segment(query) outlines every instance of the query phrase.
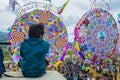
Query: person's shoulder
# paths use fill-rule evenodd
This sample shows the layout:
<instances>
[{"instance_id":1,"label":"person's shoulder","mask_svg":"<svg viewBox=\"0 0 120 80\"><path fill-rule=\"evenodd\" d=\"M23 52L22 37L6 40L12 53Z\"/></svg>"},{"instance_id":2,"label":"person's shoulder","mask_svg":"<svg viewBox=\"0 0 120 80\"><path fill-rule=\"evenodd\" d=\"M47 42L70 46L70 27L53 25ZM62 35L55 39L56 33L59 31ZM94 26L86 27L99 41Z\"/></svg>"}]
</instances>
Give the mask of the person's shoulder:
<instances>
[{"instance_id":1,"label":"person's shoulder","mask_svg":"<svg viewBox=\"0 0 120 80\"><path fill-rule=\"evenodd\" d=\"M20 44L21 46L26 44L26 41L28 41L28 39L24 39Z\"/></svg>"},{"instance_id":2,"label":"person's shoulder","mask_svg":"<svg viewBox=\"0 0 120 80\"><path fill-rule=\"evenodd\" d=\"M29 39L24 39L21 43L21 44L25 44Z\"/></svg>"},{"instance_id":3,"label":"person's shoulder","mask_svg":"<svg viewBox=\"0 0 120 80\"><path fill-rule=\"evenodd\" d=\"M23 40L20 44L20 46L23 46L25 43Z\"/></svg>"},{"instance_id":4,"label":"person's shoulder","mask_svg":"<svg viewBox=\"0 0 120 80\"><path fill-rule=\"evenodd\" d=\"M49 44L47 41L43 40L42 40L45 44Z\"/></svg>"},{"instance_id":5,"label":"person's shoulder","mask_svg":"<svg viewBox=\"0 0 120 80\"><path fill-rule=\"evenodd\" d=\"M50 45L47 41L43 40L43 44L47 46L51 46Z\"/></svg>"},{"instance_id":6,"label":"person's shoulder","mask_svg":"<svg viewBox=\"0 0 120 80\"><path fill-rule=\"evenodd\" d=\"M30 41L29 37L28 39L24 39L20 44L21 47L26 46L24 45L28 44L29 41L30 43Z\"/></svg>"}]
</instances>

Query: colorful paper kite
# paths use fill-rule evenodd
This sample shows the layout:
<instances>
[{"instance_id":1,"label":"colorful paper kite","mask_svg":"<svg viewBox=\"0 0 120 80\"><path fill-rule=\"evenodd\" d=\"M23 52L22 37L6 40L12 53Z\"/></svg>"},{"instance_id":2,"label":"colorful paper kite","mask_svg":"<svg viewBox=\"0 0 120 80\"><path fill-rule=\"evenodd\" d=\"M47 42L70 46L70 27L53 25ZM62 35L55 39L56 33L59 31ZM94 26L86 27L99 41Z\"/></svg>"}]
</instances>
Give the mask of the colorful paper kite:
<instances>
[{"instance_id":1,"label":"colorful paper kite","mask_svg":"<svg viewBox=\"0 0 120 80\"><path fill-rule=\"evenodd\" d=\"M118 52L120 53L120 31L119 34L118 39L117 46L119 50Z\"/></svg>"},{"instance_id":2,"label":"colorful paper kite","mask_svg":"<svg viewBox=\"0 0 120 80\"><path fill-rule=\"evenodd\" d=\"M41 22L45 24L45 40L49 42L51 44L50 49L50 51L48 55L47 54L47 59L50 63L50 66L54 66L55 64L55 67L58 63L56 62L60 62L59 63L62 61L63 61L69 47L68 42L68 36L65 25L63 23L58 17L49 10L48 10L37 9L39 8L35 9L31 11L29 10L28 12L26 9L27 12L23 14L19 17L17 17L14 23L11 28L8 29L9 32L8 37L8 38L11 43L10 47L9 45L9 50L11 53L13 61L18 62L20 59L20 44L24 39L28 38L28 35L29 25L34 24L40 23ZM33 4L28 4L30 5L26 5L28 6L32 5L33 7ZM22 10L24 10L23 8Z\"/></svg>"},{"instance_id":3,"label":"colorful paper kite","mask_svg":"<svg viewBox=\"0 0 120 80\"><path fill-rule=\"evenodd\" d=\"M86 14L85 13L77 24L74 31L75 39L74 37L75 45L75 52L80 55L83 60L88 59L94 59L95 57L102 58L100 57L106 56L110 57L114 52L114 50L118 47L116 47L118 36L118 30L117 25L114 18L113 17L107 10L104 10L100 8L97 8L93 9L89 11ZM79 43L79 47L78 45Z\"/></svg>"},{"instance_id":4,"label":"colorful paper kite","mask_svg":"<svg viewBox=\"0 0 120 80\"><path fill-rule=\"evenodd\" d=\"M119 32L117 45L119 50L118 52L120 53L120 29ZM118 14L118 23L120 27L120 14Z\"/></svg>"}]
</instances>

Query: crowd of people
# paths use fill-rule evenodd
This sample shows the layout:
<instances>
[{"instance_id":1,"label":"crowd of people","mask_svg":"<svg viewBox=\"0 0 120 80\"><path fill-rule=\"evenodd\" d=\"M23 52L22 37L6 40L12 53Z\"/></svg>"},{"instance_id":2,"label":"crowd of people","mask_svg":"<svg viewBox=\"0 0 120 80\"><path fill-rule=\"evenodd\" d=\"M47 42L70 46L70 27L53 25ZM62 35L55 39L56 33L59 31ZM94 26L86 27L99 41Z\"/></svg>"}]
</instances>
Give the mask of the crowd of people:
<instances>
[{"instance_id":1,"label":"crowd of people","mask_svg":"<svg viewBox=\"0 0 120 80\"><path fill-rule=\"evenodd\" d=\"M118 66L119 65L114 64L113 60L112 60L108 62L107 62L103 60L101 60L89 63L86 62L78 59L74 60L71 59L73 58L69 58L65 61L67 62L64 62L59 65L57 70L62 74L63 74L64 77L68 80L120 80L118 79L117 78L118 72L120 72L118 69L117 65Z\"/></svg>"}]
</instances>

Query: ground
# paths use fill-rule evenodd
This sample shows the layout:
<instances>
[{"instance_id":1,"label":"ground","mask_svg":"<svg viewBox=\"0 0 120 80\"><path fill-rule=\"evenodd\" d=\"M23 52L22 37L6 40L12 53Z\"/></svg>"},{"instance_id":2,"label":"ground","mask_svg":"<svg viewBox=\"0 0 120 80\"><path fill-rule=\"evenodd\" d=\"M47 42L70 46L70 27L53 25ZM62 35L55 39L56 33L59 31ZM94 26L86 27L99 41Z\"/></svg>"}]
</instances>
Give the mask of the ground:
<instances>
[{"instance_id":1,"label":"ground","mask_svg":"<svg viewBox=\"0 0 120 80\"><path fill-rule=\"evenodd\" d=\"M7 77L3 76L0 80L66 80L61 74L56 71L47 71L45 75L41 77L37 78L24 78L21 73L22 72L10 72L5 74L13 75L18 77L18 76L22 78Z\"/></svg>"}]
</instances>

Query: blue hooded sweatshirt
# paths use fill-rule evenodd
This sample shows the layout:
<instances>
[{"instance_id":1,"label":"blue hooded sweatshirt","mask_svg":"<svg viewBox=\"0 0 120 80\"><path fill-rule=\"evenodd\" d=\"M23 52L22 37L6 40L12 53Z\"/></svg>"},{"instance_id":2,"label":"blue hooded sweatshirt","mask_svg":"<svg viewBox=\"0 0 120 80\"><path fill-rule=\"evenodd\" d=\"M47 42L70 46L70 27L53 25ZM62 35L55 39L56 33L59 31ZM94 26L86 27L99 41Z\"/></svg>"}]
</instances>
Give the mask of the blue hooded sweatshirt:
<instances>
[{"instance_id":1,"label":"blue hooded sweatshirt","mask_svg":"<svg viewBox=\"0 0 120 80\"><path fill-rule=\"evenodd\" d=\"M21 43L20 50L20 54L22 58L22 60L20 64L21 64L21 68L22 72L25 77L39 77L45 74L46 70L46 66L45 59L46 55L49 51L49 47L50 47L49 43L48 43L40 38L28 38L30 39L26 39Z\"/></svg>"},{"instance_id":2,"label":"blue hooded sweatshirt","mask_svg":"<svg viewBox=\"0 0 120 80\"><path fill-rule=\"evenodd\" d=\"M2 68L3 64L4 57L2 49L0 47L0 76L3 72L3 66Z\"/></svg>"}]
</instances>

